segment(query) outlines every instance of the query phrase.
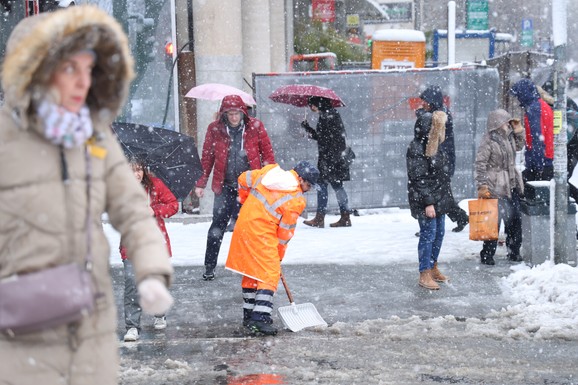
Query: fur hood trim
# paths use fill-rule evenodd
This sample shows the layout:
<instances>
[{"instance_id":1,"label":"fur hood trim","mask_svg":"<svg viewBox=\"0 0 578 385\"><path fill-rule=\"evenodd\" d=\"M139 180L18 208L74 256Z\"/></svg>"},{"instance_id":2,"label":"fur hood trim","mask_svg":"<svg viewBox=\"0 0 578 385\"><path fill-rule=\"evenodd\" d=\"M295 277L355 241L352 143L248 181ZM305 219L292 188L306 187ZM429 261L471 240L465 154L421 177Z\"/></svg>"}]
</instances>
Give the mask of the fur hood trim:
<instances>
[{"instance_id":1,"label":"fur hood trim","mask_svg":"<svg viewBox=\"0 0 578 385\"><path fill-rule=\"evenodd\" d=\"M7 44L6 54L2 70L2 82L5 92L5 103L11 109L17 111L21 118L30 118L29 114L34 114L34 105L49 96L48 87L52 73L62 59L79 51L88 49L95 52L96 58L91 88L87 97L87 104L91 111L93 119L108 125L115 118L125 101L130 83L134 76L133 67L133 60L130 54L127 38L120 25L112 16L95 6L81 5L50 13L45 13L26 18L19 23L12 32Z\"/></svg>"},{"instance_id":2,"label":"fur hood trim","mask_svg":"<svg viewBox=\"0 0 578 385\"><path fill-rule=\"evenodd\" d=\"M439 146L445 139L445 130L447 119L447 114L442 111L435 111L432 115L432 125L428 137L428 142L427 142L425 155L428 157L432 157L436 155L438 151Z\"/></svg>"}]
</instances>

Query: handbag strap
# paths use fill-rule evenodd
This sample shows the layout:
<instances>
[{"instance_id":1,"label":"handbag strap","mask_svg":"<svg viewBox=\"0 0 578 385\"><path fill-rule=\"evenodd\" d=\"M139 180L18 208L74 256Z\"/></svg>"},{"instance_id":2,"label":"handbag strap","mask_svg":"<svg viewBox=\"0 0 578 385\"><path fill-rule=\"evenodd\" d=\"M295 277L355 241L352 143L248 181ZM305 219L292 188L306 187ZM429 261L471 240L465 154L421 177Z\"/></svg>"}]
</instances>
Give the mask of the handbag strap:
<instances>
[{"instance_id":1,"label":"handbag strap","mask_svg":"<svg viewBox=\"0 0 578 385\"><path fill-rule=\"evenodd\" d=\"M87 199L86 206L86 228L87 250L85 263L85 267L87 271L91 271L93 266L92 249L92 213L90 209L91 199L92 171L92 161L89 152L88 146L85 146L86 175L86 195Z\"/></svg>"},{"instance_id":2,"label":"handbag strap","mask_svg":"<svg viewBox=\"0 0 578 385\"><path fill-rule=\"evenodd\" d=\"M86 271L91 271L93 266L92 249L92 229L91 225L92 219L92 214L90 209L91 197L92 173L92 163L89 151L88 146L85 146L86 181L86 198L87 196L85 222L87 246L87 251L84 263ZM69 182L69 174L67 160L64 152L64 148L61 146L59 147L62 172L62 180L66 191L69 191L68 186ZM71 225L71 216L68 212L67 221L69 228ZM71 253L73 248L69 252Z\"/></svg>"}]
</instances>

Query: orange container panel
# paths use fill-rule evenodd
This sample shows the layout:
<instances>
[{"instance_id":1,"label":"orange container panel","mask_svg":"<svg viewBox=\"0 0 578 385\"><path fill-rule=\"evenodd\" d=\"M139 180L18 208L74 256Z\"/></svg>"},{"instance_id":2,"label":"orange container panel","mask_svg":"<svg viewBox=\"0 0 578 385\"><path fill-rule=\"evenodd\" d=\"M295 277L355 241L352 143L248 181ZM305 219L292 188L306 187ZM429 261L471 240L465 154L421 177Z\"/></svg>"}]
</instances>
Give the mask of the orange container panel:
<instances>
[{"instance_id":1,"label":"orange container panel","mask_svg":"<svg viewBox=\"0 0 578 385\"><path fill-rule=\"evenodd\" d=\"M421 68L425 67L425 63L426 49L425 42L387 41L374 41L372 49L372 69L402 68L406 67L411 68Z\"/></svg>"}]
</instances>

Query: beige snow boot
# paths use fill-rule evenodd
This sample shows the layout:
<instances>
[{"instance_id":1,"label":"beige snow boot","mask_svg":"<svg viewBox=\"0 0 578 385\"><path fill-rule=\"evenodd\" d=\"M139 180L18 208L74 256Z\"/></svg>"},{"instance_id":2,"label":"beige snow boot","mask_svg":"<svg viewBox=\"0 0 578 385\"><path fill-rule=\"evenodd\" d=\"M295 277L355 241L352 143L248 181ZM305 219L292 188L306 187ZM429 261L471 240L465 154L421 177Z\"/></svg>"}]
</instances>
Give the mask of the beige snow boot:
<instances>
[{"instance_id":1,"label":"beige snow boot","mask_svg":"<svg viewBox=\"0 0 578 385\"><path fill-rule=\"evenodd\" d=\"M441 273L438 268L437 262L436 262L431 270L431 277L434 281L439 282L445 282L449 281L449 278Z\"/></svg>"},{"instance_id":2,"label":"beige snow boot","mask_svg":"<svg viewBox=\"0 0 578 385\"><path fill-rule=\"evenodd\" d=\"M425 270L422 272L420 272L419 285L427 289L434 290L439 290L439 286L436 282L432 280L431 274L431 270Z\"/></svg>"}]
</instances>

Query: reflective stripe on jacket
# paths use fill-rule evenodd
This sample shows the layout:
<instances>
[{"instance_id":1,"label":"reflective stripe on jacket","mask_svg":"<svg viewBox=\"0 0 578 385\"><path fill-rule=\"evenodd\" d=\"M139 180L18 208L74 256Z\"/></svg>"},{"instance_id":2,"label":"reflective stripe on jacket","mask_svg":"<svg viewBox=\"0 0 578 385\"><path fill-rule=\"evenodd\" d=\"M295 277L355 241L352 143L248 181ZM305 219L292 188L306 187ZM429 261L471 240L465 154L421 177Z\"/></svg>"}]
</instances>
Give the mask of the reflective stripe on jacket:
<instances>
[{"instance_id":1,"label":"reflective stripe on jacket","mask_svg":"<svg viewBox=\"0 0 578 385\"><path fill-rule=\"evenodd\" d=\"M226 264L226 268L275 287L279 284L280 262L284 257L289 240L293 237L297 221L299 216L305 208L306 202L298 182L298 175L293 171L284 171L276 164L272 164L261 169L244 172L239 178L239 198L242 205L233 234L228 258Z\"/></svg>"}]
</instances>

